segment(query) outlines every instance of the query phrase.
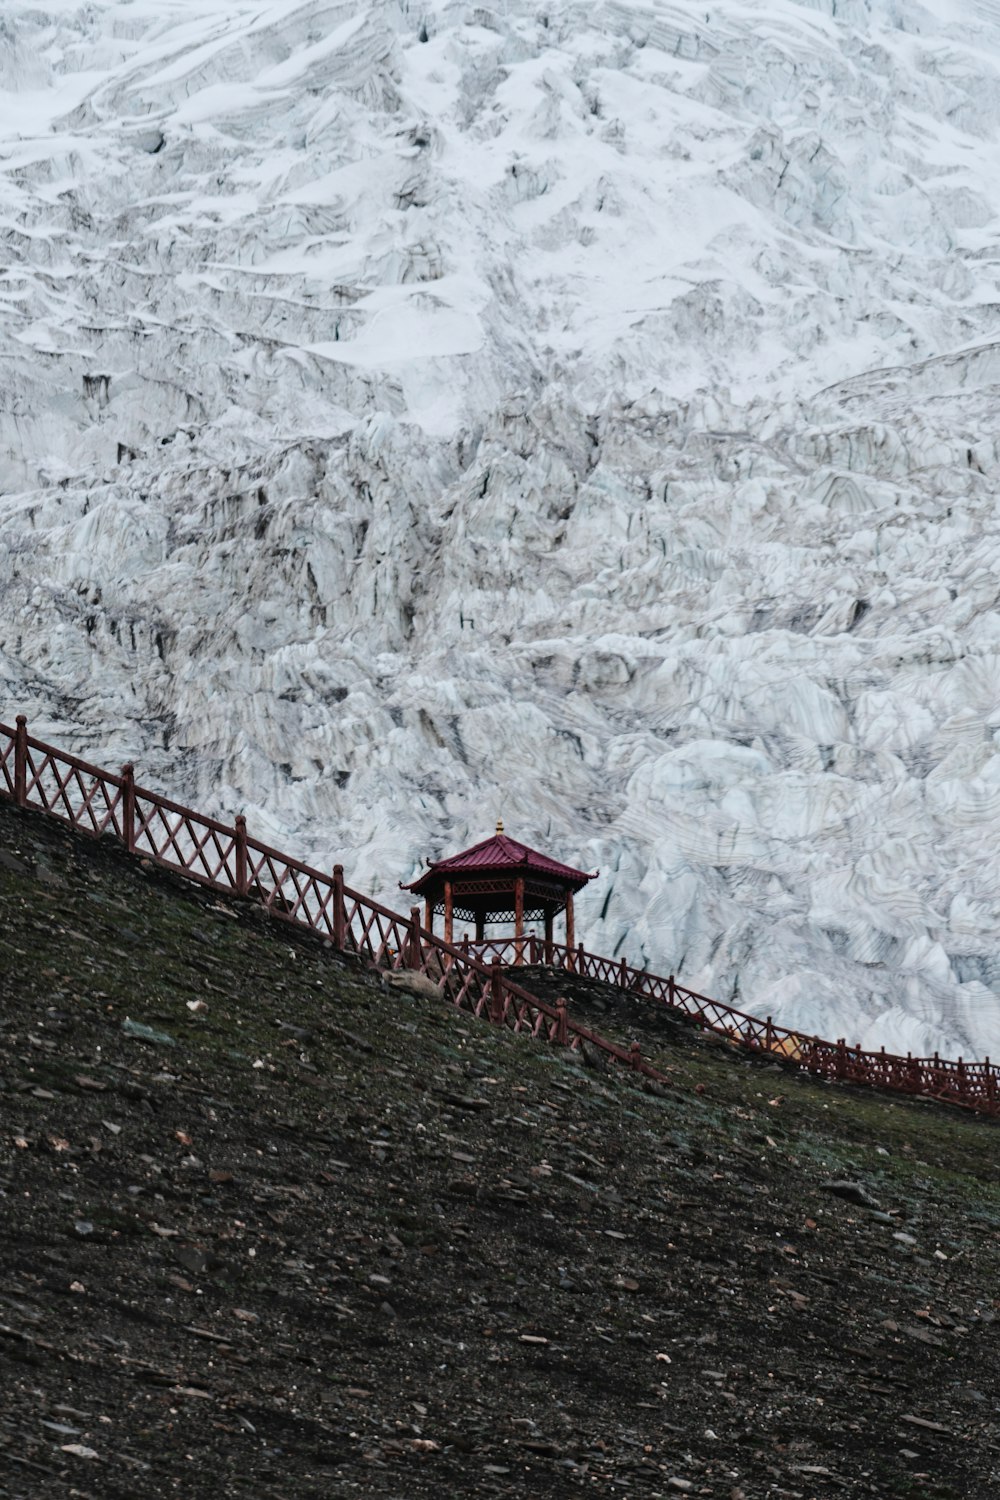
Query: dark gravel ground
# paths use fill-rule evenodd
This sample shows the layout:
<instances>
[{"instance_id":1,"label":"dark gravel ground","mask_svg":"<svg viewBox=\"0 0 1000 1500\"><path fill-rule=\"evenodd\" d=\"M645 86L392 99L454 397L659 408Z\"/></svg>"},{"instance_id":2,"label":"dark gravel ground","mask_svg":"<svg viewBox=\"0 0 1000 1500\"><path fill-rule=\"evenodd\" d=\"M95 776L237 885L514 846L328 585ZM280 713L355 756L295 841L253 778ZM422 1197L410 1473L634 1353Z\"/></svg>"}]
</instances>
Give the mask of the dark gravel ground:
<instances>
[{"instance_id":1,"label":"dark gravel ground","mask_svg":"<svg viewBox=\"0 0 1000 1500\"><path fill-rule=\"evenodd\" d=\"M0 804L0 1497L305 1497L706 1496L721 1500L872 1495L911 1500L993 1500L1000 1492L997 1327L1000 1209L994 1125L935 1106L814 1084L585 985L571 996L574 1010L670 1070L671 1087L645 1091L563 1052L477 1023L441 1002L393 989L246 904L223 902L34 815Z\"/></svg>"}]
</instances>

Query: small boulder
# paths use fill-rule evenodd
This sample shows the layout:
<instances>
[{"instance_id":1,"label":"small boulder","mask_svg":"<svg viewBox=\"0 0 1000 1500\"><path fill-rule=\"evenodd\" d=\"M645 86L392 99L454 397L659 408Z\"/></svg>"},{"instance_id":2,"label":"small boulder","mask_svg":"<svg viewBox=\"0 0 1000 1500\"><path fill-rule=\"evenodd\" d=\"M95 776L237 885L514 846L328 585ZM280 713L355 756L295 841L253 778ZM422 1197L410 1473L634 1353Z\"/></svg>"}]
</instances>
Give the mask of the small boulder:
<instances>
[{"instance_id":1,"label":"small boulder","mask_svg":"<svg viewBox=\"0 0 1000 1500\"><path fill-rule=\"evenodd\" d=\"M879 1204L868 1192L863 1185L857 1182L846 1180L837 1180L821 1184L823 1189L847 1201L869 1209L879 1209Z\"/></svg>"},{"instance_id":2,"label":"small boulder","mask_svg":"<svg viewBox=\"0 0 1000 1500\"><path fill-rule=\"evenodd\" d=\"M389 988L431 999L440 999L442 994L441 990L431 977L417 970L402 969L385 973L384 978L385 985Z\"/></svg>"}]
</instances>

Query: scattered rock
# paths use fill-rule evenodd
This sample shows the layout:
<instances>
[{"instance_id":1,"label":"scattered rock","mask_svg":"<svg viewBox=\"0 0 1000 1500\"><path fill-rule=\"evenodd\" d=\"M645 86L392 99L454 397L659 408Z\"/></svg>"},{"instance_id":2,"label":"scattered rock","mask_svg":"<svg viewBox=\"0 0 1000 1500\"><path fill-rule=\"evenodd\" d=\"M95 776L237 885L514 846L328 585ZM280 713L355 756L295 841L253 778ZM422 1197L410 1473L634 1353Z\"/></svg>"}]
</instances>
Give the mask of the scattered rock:
<instances>
[{"instance_id":1,"label":"scattered rock","mask_svg":"<svg viewBox=\"0 0 1000 1500\"><path fill-rule=\"evenodd\" d=\"M177 1045L176 1039L167 1033L126 1017L122 1024L122 1030L127 1036L153 1044L173 1047Z\"/></svg>"},{"instance_id":2,"label":"scattered rock","mask_svg":"<svg viewBox=\"0 0 1000 1500\"><path fill-rule=\"evenodd\" d=\"M944 1435L951 1435L950 1430L945 1426L937 1422L919 1417L911 1414L905 1414L900 1416L899 1420L929 1432Z\"/></svg>"},{"instance_id":3,"label":"scattered rock","mask_svg":"<svg viewBox=\"0 0 1000 1500\"><path fill-rule=\"evenodd\" d=\"M581 1044L580 1051L586 1066L594 1071L607 1073L612 1065L607 1055L599 1048L585 1040Z\"/></svg>"},{"instance_id":4,"label":"scattered rock","mask_svg":"<svg viewBox=\"0 0 1000 1500\"><path fill-rule=\"evenodd\" d=\"M384 973L384 982L389 989L404 991L425 998L440 1001L441 991L438 985L427 975L417 970L401 969Z\"/></svg>"},{"instance_id":5,"label":"scattered rock","mask_svg":"<svg viewBox=\"0 0 1000 1500\"><path fill-rule=\"evenodd\" d=\"M819 1184L823 1189L847 1201L866 1208L878 1209L879 1205L863 1185L855 1181L843 1180L836 1180Z\"/></svg>"},{"instance_id":6,"label":"scattered rock","mask_svg":"<svg viewBox=\"0 0 1000 1500\"><path fill-rule=\"evenodd\" d=\"M199 1276L205 1273L207 1266L207 1255L201 1250L192 1246L181 1246L176 1248L174 1252L177 1262L192 1275Z\"/></svg>"}]
</instances>

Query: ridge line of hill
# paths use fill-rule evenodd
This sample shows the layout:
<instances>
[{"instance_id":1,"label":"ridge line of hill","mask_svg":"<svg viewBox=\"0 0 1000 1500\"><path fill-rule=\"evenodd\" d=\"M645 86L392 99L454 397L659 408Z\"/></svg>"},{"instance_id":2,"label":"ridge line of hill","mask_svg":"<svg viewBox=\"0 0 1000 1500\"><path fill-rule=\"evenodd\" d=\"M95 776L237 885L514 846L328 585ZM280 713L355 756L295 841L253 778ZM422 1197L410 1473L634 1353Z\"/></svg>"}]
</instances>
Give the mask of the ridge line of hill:
<instances>
[{"instance_id":1,"label":"ridge line of hill","mask_svg":"<svg viewBox=\"0 0 1000 1500\"><path fill-rule=\"evenodd\" d=\"M249 837L242 816L232 828L136 784L131 763L115 774L28 735L26 716L20 714L13 729L0 723L0 795L23 807L34 806L92 837L112 833L132 852L219 891L260 900L272 915L317 933L339 950L352 948L378 968L417 970L452 1002L492 1021L577 1050L589 1046L655 1084L668 1083L667 1076L646 1061L636 1040L627 1050L568 1016L563 998L552 1005L509 979L497 954L510 945L486 943L495 956L489 968L468 947L450 944L409 918L346 886L340 864L330 876ZM566 970L621 986L642 998L684 1013L698 1024L744 1046L782 1058L818 1076L931 1098L992 1115L1000 1114L1000 1068L981 1062L873 1053L779 1027L678 985L672 974L666 979L584 951L560 948Z\"/></svg>"}]
</instances>

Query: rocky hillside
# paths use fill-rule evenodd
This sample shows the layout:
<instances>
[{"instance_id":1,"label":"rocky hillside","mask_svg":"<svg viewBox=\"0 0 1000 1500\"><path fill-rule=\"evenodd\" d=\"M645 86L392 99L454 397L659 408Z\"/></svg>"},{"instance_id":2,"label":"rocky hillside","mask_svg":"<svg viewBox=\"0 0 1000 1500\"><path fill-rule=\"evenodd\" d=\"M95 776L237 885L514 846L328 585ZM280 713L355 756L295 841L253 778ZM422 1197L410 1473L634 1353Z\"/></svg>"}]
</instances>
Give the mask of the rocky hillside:
<instances>
[{"instance_id":1,"label":"rocky hillside","mask_svg":"<svg viewBox=\"0 0 1000 1500\"><path fill-rule=\"evenodd\" d=\"M1000 1264L1000 1195L993 1166L997 1127L938 1107L820 1085L682 1028L646 1030L639 1008L616 1020L614 992L580 992L605 1029L635 1035L669 1073L670 1087L647 1090L366 973L245 904L219 900L46 819L0 807L0 1498L270 1497L617 1496L655 1500L686 1494L718 1500L826 1500L847 1494L895 1500L990 1500L1000 1483L996 1287Z\"/></svg>"}]
</instances>

